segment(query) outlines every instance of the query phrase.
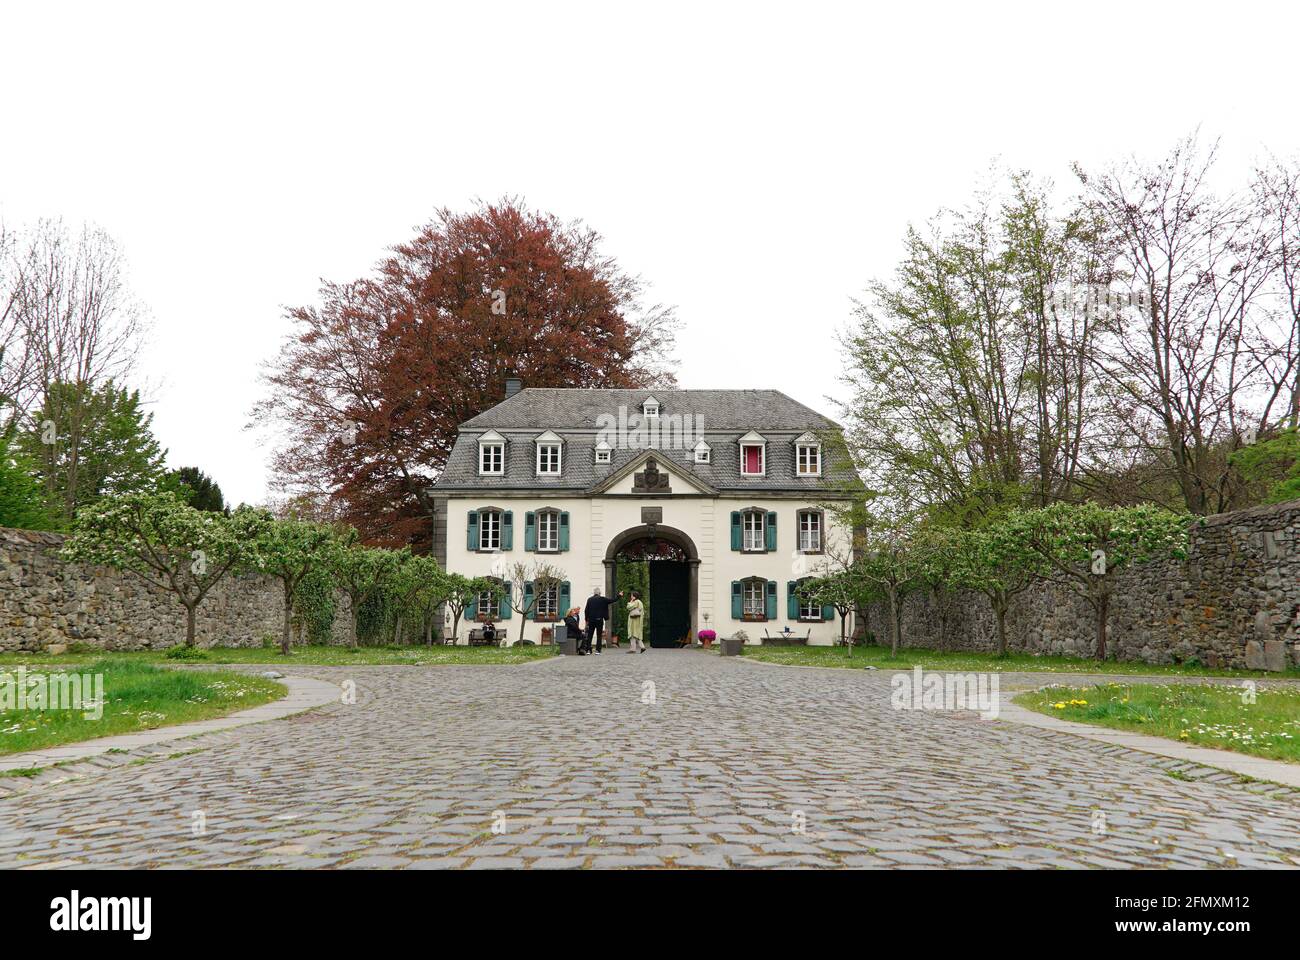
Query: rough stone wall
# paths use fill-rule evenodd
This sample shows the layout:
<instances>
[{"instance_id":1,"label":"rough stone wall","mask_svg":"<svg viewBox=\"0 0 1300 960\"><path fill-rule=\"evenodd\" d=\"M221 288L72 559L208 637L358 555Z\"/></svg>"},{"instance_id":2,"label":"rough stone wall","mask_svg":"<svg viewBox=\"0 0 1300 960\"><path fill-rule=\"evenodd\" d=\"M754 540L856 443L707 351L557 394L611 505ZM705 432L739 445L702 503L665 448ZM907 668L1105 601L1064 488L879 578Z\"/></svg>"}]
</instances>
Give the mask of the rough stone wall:
<instances>
[{"instance_id":1,"label":"rough stone wall","mask_svg":"<svg viewBox=\"0 0 1300 960\"><path fill-rule=\"evenodd\" d=\"M108 650L162 649L185 641L185 611L175 595L151 586L133 574L100 567L64 563L57 554L66 538L57 534L0 528L0 651L39 650L51 643L83 642ZM268 635L279 639L283 613L283 592L277 580L261 576L224 577L197 609L196 640L197 645L256 646ZM351 621L343 597L334 624L333 643L351 642Z\"/></svg>"},{"instance_id":2,"label":"rough stone wall","mask_svg":"<svg viewBox=\"0 0 1300 960\"><path fill-rule=\"evenodd\" d=\"M1183 662L1193 658L1209 666L1279 670L1287 663L1300 665L1300 500L1208 517L1192 526L1188 560L1139 565L1119 572L1110 608L1108 644L1111 656L1154 663ZM1093 655L1095 648L1095 618L1089 603L1065 587L1042 582L1013 599L1007 616L1008 649L1033 653ZM903 644L961 650L995 650L997 629L989 604L981 594L921 592L906 597L902 613ZM887 609L872 604L867 625L880 643L888 643Z\"/></svg>"}]
</instances>

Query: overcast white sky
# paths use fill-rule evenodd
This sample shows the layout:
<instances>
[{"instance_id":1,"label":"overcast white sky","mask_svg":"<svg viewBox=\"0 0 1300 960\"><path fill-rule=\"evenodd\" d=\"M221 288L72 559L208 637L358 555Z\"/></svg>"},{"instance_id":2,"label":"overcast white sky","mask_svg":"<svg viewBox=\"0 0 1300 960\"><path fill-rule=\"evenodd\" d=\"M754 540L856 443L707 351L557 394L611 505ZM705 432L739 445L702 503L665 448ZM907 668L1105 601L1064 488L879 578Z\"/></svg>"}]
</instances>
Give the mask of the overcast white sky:
<instances>
[{"instance_id":1,"label":"overcast white sky","mask_svg":"<svg viewBox=\"0 0 1300 960\"><path fill-rule=\"evenodd\" d=\"M258 371L287 330L281 306L313 301L319 278L355 279L438 208L512 193L565 218L580 217L605 235L607 250L652 283L654 298L677 305L683 322L678 379L684 387L776 387L832 415L838 367L833 335L850 319L850 298L895 267L905 226L965 200L995 158L1068 184L1070 162L1095 165L1131 152L1156 155L1195 127L1224 140L1224 168L1242 172L1266 147L1286 155L1300 150L1296 3L894 3L881 5L712 3L361 3L81 4L0 2L0 217L15 227L45 214L99 223L125 245L135 292L151 309L155 324L140 371L171 466L198 465L212 474L232 501L260 501L266 492L266 438L243 429L260 390Z\"/></svg>"}]
</instances>

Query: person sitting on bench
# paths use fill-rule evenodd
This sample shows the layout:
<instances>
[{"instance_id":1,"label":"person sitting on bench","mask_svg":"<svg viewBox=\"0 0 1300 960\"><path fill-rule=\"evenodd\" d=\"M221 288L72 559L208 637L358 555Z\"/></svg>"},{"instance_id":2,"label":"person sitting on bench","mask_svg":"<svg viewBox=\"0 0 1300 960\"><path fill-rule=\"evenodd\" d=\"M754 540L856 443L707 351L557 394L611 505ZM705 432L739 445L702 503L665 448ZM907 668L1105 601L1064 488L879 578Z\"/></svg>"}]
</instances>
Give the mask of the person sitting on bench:
<instances>
[{"instance_id":1,"label":"person sitting on bench","mask_svg":"<svg viewBox=\"0 0 1300 960\"><path fill-rule=\"evenodd\" d=\"M584 633L580 625L579 618L581 611L581 607L574 607L569 610L564 618L567 637L574 640L576 653L581 656L586 655L585 645L586 641Z\"/></svg>"},{"instance_id":2,"label":"person sitting on bench","mask_svg":"<svg viewBox=\"0 0 1300 960\"><path fill-rule=\"evenodd\" d=\"M481 635L484 641L489 644L496 644L496 629L493 621L486 621L483 625Z\"/></svg>"}]
</instances>

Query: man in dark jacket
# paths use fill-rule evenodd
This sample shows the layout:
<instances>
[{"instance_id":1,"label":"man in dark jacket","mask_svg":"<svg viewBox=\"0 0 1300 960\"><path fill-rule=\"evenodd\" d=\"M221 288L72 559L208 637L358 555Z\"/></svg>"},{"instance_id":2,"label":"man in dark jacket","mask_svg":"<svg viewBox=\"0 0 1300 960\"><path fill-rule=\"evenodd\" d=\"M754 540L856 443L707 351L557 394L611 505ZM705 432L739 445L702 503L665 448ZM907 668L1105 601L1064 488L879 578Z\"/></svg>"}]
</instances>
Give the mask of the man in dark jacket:
<instances>
[{"instance_id":1,"label":"man in dark jacket","mask_svg":"<svg viewBox=\"0 0 1300 960\"><path fill-rule=\"evenodd\" d=\"M587 627L586 634L586 647L590 652L593 636L595 643L594 653L600 655L603 644L603 629L605 621L609 618L609 611L610 605L619 601L622 597L621 591L613 598L605 597L600 594L599 588L593 588L593 595L587 600L584 610L584 615Z\"/></svg>"}]
</instances>

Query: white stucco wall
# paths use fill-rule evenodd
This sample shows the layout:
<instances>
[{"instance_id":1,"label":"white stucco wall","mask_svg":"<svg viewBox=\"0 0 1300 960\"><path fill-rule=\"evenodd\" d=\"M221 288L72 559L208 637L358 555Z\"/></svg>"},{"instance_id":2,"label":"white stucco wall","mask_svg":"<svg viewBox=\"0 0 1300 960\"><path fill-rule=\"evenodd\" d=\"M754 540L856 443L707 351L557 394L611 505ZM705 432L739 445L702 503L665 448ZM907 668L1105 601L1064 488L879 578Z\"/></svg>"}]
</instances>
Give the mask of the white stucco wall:
<instances>
[{"instance_id":1,"label":"white stucco wall","mask_svg":"<svg viewBox=\"0 0 1300 960\"><path fill-rule=\"evenodd\" d=\"M468 576L501 576L505 566L520 562L549 562L562 569L571 585L571 603L581 605L594 586L605 587L604 557L610 542L624 530L642 525L641 508L651 506L663 509L662 525L683 531L693 540L700 556L698 591L698 625L714 629L720 638L743 628L752 642L761 642L765 629L774 634L787 625L801 635L810 630L810 644L829 645L839 638L840 620L804 624L787 617L786 582L825 571L830 556L847 554L851 536L826 513L826 555L798 555L796 511L822 506L815 500L771 499L746 495L742 498L702 496L681 476L671 475L671 496L659 497L632 494L632 480L628 476L606 494L589 499L544 496L508 497L495 494L451 497L447 502L447 567ZM730 513L748 507L756 507L777 513L777 550L754 554L730 550ZM489 506L513 511L513 550L486 554L467 549L467 513ZM537 554L524 550L524 513L548 507L570 513L570 550L560 553ZM754 576L777 582L777 618L767 622L741 623L731 617L731 582ZM511 645L518 640L520 619L517 613L498 626L506 628ZM526 637L537 642L541 624L529 621ZM466 642L471 624L461 623L457 642Z\"/></svg>"}]
</instances>

